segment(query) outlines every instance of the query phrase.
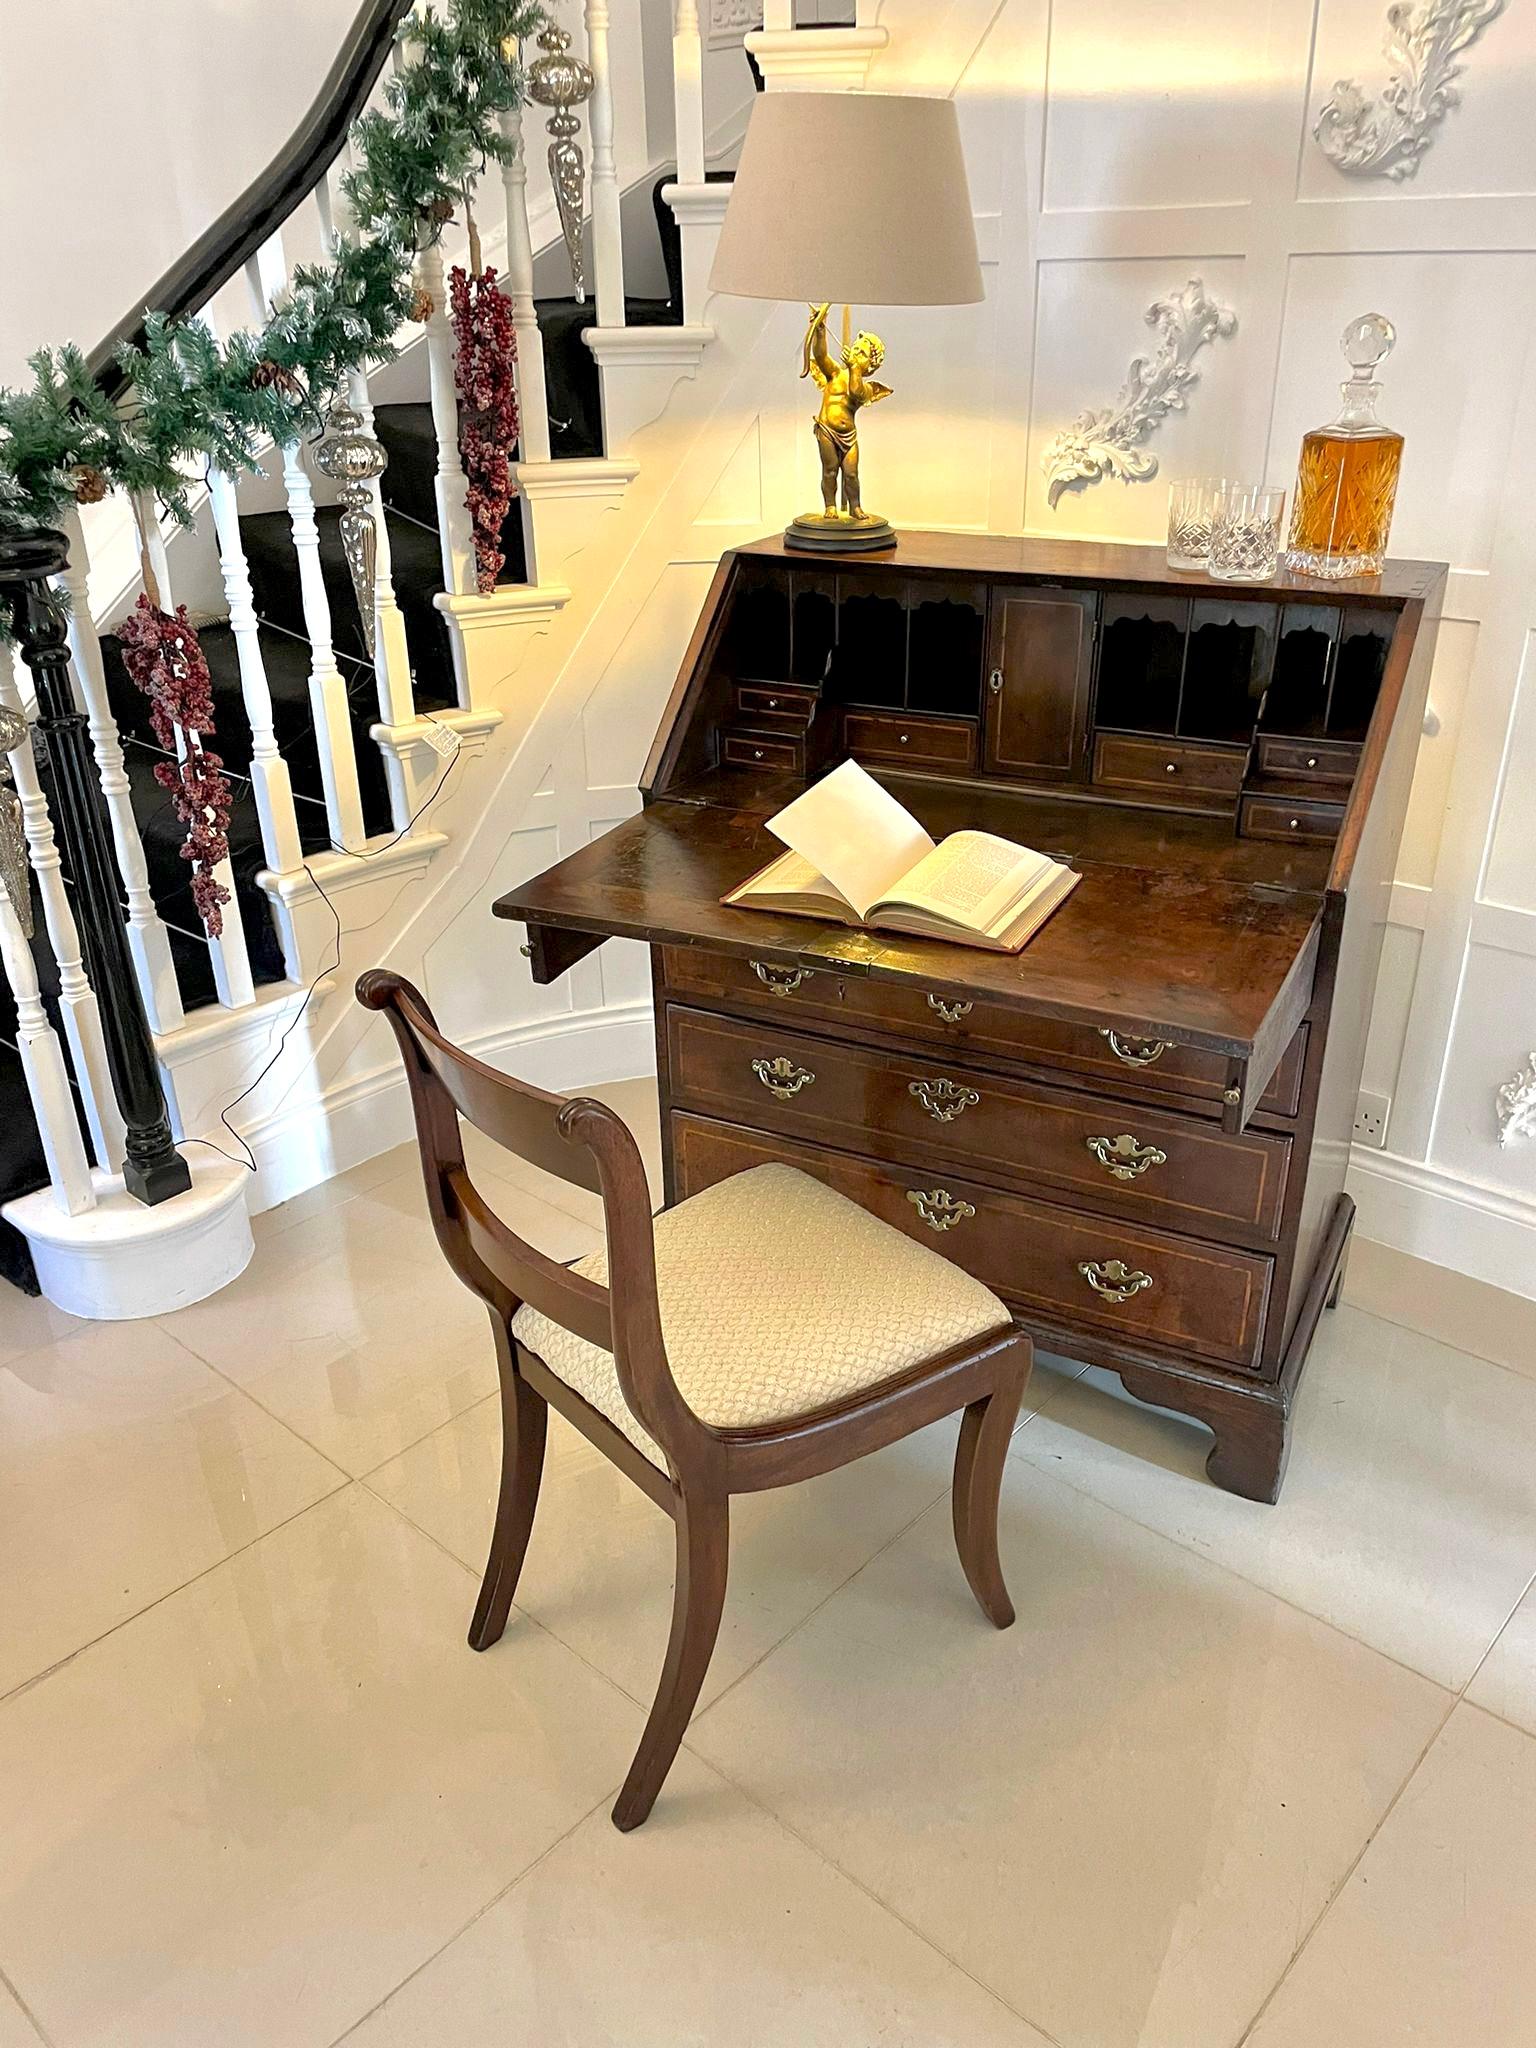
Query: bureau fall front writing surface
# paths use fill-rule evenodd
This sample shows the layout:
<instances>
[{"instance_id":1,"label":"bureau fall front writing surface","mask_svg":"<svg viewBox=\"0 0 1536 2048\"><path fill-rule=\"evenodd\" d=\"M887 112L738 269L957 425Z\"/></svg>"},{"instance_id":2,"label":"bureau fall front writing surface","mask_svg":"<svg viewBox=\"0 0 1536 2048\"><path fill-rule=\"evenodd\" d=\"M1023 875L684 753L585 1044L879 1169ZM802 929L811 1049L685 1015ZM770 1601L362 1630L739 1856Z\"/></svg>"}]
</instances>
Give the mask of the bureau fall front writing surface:
<instances>
[{"instance_id":1,"label":"bureau fall front writing surface","mask_svg":"<svg viewBox=\"0 0 1536 2048\"><path fill-rule=\"evenodd\" d=\"M1342 1185L1389 887L1405 812L1445 572L1441 564L1397 563L1359 584L1245 586L1241 598L1202 576L1174 575L1151 550L914 532L889 556L835 572L762 541L723 558L646 766L643 812L497 902L497 914L526 923L535 979L552 980L611 935L651 944L668 1199L770 1158L788 1159L978 1274L1049 1348L1116 1370L1132 1393L1199 1418L1216 1436L1207 1468L1217 1483L1263 1501L1278 1495L1297 1387L1318 1318L1337 1287L1354 1210ZM974 825L1071 862L1084 880L1017 957L722 905L719 899L777 851L763 821L849 752L889 784L935 838Z\"/></svg>"}]
</instances>

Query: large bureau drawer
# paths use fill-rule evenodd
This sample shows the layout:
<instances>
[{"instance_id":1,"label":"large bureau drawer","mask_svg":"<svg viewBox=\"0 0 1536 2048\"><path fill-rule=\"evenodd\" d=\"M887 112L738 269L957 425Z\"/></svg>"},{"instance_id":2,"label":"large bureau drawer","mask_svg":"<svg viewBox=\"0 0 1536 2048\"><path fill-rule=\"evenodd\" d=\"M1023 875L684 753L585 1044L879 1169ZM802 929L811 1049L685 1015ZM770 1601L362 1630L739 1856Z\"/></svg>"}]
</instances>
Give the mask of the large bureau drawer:
<instances>
[{"instance_id":1,"label":"large bureau drawer","mask_svg":"<svg viewBox=\"0 0 1536 2048\"><path fill-rule=\"evenodd\" d=\"M746 1168L785 1159L837 1189L883 1220L930 1245L990 1286L1027 1317L1030 1308L1099 1333L1176 1348L1182 1353L1250 1371L1257 1365L1273 1262L1266 1257L1207 1245L1062 1209L956 1175L862 1158L673 1110L670 1125L679 1199ZM1108 1292L1096 1291L1086 1267Z\"/></svg>"},{"instance_id":2,"label":"large bureau drawer","mask_svg":"<svg viewBox=\"0 0 1536 2048\"><path fill-rule=\"evenodd\" d=\"M662 948L662 978L669 993L705 1007L747 1008L789 1023L822 1021L870 1029L980 1059L1004 1059L1056 1069L1106 1083L1128 1098L1176 1099L1219 1114L1227 1064L1218 1054L1109 1028L1097 1029L1036 1016L995 1003L954 998L910 984L840 975L831 969L800 970L701 949ZM1308 1027L1303 1024L1284 1053L1257 1108L1269 1114L1293 1117L1298 1109Z\"/></svg>"},{"instance_id":3,"label":"large bureau drawer","mask_svg":"<svg viewBox=\"0 0 1536 2048\"><path fill-rule=\"evenodd\" d=\"M1278 1229L1291 1140L1252 1131L1229 1137L1205 1121L1104 1099L917 1053L884 1052L846 1041L672 1005L665 1010L670 1098L680 1107L883 1156L953 1160L971 1171L1049 1188L1059 1196L1102 1210L1209 1236L1228 1237L1232 1228L1272 1237Z\"/></svg>"}]
</instances>

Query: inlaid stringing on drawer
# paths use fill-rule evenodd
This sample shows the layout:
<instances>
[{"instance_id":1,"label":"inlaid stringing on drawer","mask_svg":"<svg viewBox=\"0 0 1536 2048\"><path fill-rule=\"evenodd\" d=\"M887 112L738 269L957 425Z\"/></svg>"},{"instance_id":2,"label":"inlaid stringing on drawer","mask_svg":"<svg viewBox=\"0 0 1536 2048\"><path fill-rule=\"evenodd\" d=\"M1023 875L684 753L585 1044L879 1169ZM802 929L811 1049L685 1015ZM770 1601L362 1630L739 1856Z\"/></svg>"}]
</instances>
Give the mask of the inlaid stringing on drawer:
<instances>
[{"instance_id":1,"label":"inlaid stringing on drawer","mask_svg":"<svg viewBox=\"0 0 1536 2048\"><path fill-rule=\"evenodd\" d=\"M1289 1138L1253 1132L1228 1137L1207 1122L1140 1105L1108 1100L919 1053L887 1054L854 1044L669 1004L666 1025L671 1096L677 1104L735 1121L842 1145L856 1128L861 1149L887 1156L938 1156L1007 1181L1045 1184L1064 1200L1206 1236L1273 1236L1278 1229L1290 1148Z\"/></svg>"},{"instance_id":2,"label":"inlaid stringing on drawer","mask_svg":"<svg viewBox=\"0 0 1536 2048\"><path fill-rule=\"evenodd\" d=\"M824 1022L839 1030L862 1027L894 1037L948 1048L975 1063L1006 1059L1047 1068L1069 1082L1075 1074L1109 1085L1126 1099L1149 1098L1173 1106L1189 1099L1218 1113L1227 1064L1220 1055L1165 1041L1139 1039L1132 1030L1072 1024L911 984L840 975L834 967L799 968L696 949L664 948L662 971L668 993L699 1007L722 1006L766 1012L793 1028L797 1019L812 1030ZM1273 1115L1293 1116L1298 1108L1307 1029L1303 1024L1278 1066L1258 1107Z\"/></svg>"},{"instance_id":3,"label":"inlaid stringing on drawer","mask_svg":"<svg viewBox=\"0 0 1536 2048\"><path fill-rule=\"evenodd\" d=\"M826 1182L893 1226L933 1247L993 1288L1017 1308L1125 1341L1167 1345L1184 1354L1251 1371L1257 1363L1273 1265L1267 1257L1082 1213L986 1184L969 1174L854 1155L674 1109L670 1125L681 1199L728 1175L773 1160L784 1160Z\"/></svg>"}]
</instances>

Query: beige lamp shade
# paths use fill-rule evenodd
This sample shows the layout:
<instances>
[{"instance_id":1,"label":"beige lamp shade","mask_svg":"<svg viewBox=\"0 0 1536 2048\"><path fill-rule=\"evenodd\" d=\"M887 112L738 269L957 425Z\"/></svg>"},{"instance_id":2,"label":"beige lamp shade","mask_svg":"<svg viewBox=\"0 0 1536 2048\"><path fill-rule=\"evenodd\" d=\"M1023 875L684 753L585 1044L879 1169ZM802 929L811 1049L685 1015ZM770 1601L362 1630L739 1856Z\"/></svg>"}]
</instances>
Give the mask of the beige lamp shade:
<instances>
[{"instance_id":1,"label":"beige lamp shade","mask_svg":"<svg viewBox=\"0 0 1536 2048\"><path fill-rule=\"evenodd\" d=\"M752 113L710 276L710 289L737 296L818 303L825 300L871 306L969 304L984 298L958 123L951 100L898 95L774 91L758 97Z\"/></svg>"}]
</instances>

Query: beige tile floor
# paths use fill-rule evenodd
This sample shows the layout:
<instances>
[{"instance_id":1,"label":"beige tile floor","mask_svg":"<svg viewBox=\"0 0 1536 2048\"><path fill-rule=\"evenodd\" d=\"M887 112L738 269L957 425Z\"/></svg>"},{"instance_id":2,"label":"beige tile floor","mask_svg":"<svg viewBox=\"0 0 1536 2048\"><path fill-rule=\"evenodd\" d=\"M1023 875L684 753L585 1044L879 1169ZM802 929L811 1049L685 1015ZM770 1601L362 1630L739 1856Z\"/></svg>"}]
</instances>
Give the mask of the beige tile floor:
<instances>
[{"instance_id":1,"label":"beige tile floor","mask_svg":"<svg viewBox=\"0 0 1536 2048\"><path fill-rule=\"evenodd\" d=\"M1019 1625L998 1636L977 1616L952 1555L946 1498L952 1424L793 1492L740 1502L729 1612L699 1715L650 1825L620 1838L606 1819L659 1669L671 1578L667 1523L570 1429L554 1427L539 1523L508 1635L483 1658L463 1644L495 1486L497 1422L488 1334L432 1245L412 1156L399 1151L261 1219L251 1271L216 1301L134 1328L83 1325L5 1292L0 1316L0 2048L503 2048L1050 2048L1530 2048L1536 2014L1536 1383L1516 1318L1467 1297L1465 1352L1444 1318L1404 1324L1402 1275L1371 1256L1314 1354L1283 1503L1267 1510L1213 1491L1202 1475L1205 1433L1057 1360L1041 1366L1009 1460L1001 1534ZM596 1241L591 1200L477 1150L490 1190L558 1257ZM654 1147L654 1093L628 1083L606 1091Z\"/></svg>"}]
</instances>

